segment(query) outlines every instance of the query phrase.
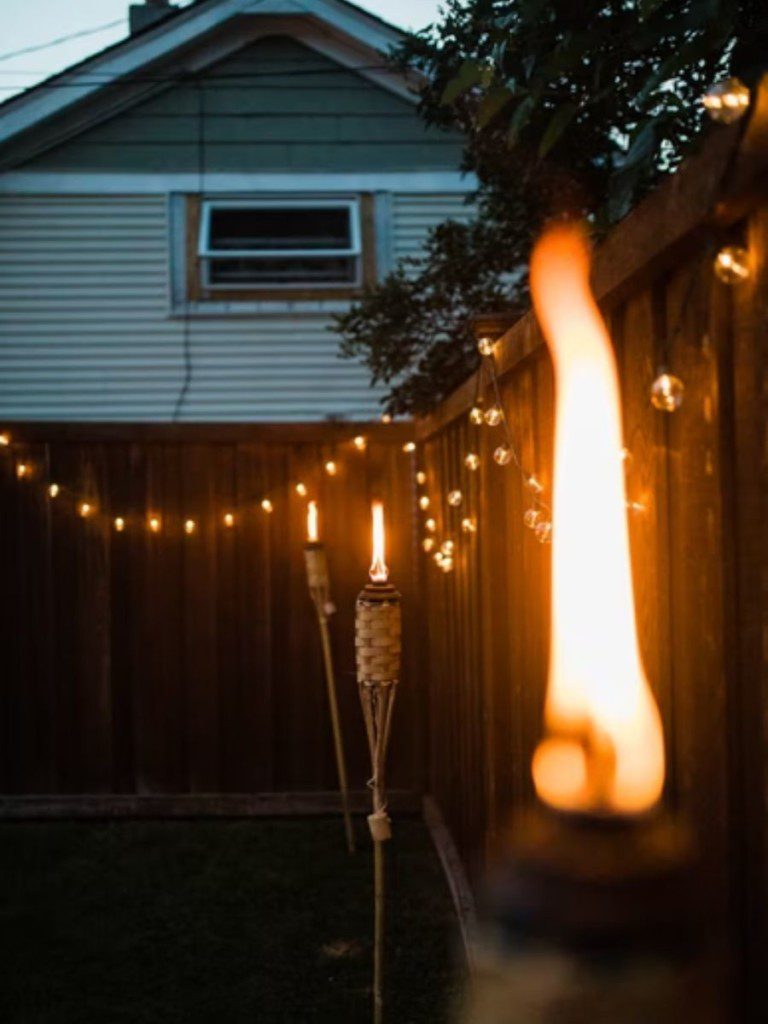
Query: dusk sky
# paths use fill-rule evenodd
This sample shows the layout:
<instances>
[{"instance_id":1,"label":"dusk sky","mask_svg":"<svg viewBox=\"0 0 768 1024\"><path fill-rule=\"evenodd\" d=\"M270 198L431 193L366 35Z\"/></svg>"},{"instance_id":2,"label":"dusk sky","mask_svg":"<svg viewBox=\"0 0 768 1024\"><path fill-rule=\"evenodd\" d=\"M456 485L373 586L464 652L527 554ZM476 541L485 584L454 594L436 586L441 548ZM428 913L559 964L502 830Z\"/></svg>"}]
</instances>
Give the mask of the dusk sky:
<instances>
[{"instance_id":1,"label":"dusk sky","mask_svg":"<svg viewBox=\"0 0 768 1024\"><path fill-rule=\"evenodd\" d=\"M5 99L17 92L115 42L127 34L127 13L130 0L0 0L0 98ZM360 6L404 28L420 28L436 18L440 0L357 0ZM77 38L36 51L9 56L27 48L40 46L75 33L86 33ZM185 0L177 6L187 6Z\"/></svg>"}]
</instances>

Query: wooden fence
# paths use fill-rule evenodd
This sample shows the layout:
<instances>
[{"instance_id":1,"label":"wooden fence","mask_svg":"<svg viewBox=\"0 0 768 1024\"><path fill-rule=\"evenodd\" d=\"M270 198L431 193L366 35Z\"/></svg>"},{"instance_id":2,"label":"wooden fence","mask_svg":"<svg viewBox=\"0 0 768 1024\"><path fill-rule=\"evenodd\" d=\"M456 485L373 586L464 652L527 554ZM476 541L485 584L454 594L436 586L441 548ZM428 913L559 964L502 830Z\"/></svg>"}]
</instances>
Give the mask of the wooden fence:
<instances>
[{"instance_id":1,"label":"wooden fence","mask_svg":"<svg viewBox=\"0 0 768 1024\"><path fill-rule=\"evenodd\" d=\"M765 1019L766 749L766 470L768 294L768 204L755 185L766 182L768 97L764 86L752 124L715 131L702 151L621 224L597 255L594 282L615 342L621 376L629 501L643 506L629 513L638 622L643 656L663 714L669 763L667 800L693 822L706 858L709 898L728 924L729 947L737 952L745 1004L734 1019ZM522 522L531 498L514 467L496 465L491 453L503 439L500 428L471 426L467 414L479 387L475 377L417 426L431 502L428 513L438 519L437 542L449 536L456 541L455 571L445 574L424 555L430 689L428 787L438 802L467 862L476 868L487 859L514 810L532 798L531 756L542 731L543 695L547 672L550 552ZM478 335L502 334L496 355L503 401L524 465L551 492L553 384L550 362L531 315L514 325L492 315L477 322ZM750 280L729 288L713 274L713 254L726 241L748 247ZM648 392L662 360L686 384L683 406L671 415L652 408ZM456 487L465 494L462 506L453 510L444 499ZM481 456L479 471L467 471L463 456L473 450ZM459 520L474 515L479 532L462 534Z\"/></svg>"},{"instance_id":2,"label":"wooden fence","mask_svg":"<svg viewBox=\"0 0 768 1024\"><path fill-rule=\"evenodd\" d=\"M383 496L388 512L389 561L408 610L414 608L411 460L401 449L409 427L367 427L368 448L358 452L350 428L326 426L175 428L11 424L7 428L14 443L0 450L0 642L3 649L0 692L0 792L7 794L129 794L240 793L334 789L335 772L315 616L307 591L303 556L307 499L295 493L300 481L320 503L322 535L327 544L337 613L332 622L351 785L363 789L369 770L354 674L353 616L355 595L365 582L370 558L370 498ZM393 741L393 784L417 789L421 780L421 691L411 658L406 664ZM322 468L329 458L338 464L333 478ZM77 514L81 500L93 506L89 517ZM161 519L157 534L147 527L152 513ZM61 493L50 498L47 483L59 482ZM259 506L265 496L274 504L271 515ZM239 509L231 529L223 516ZM122 533L113 526L116 516L126 519ZM417 649L406 629L406 652ZM185 520L194 520L194 533L184 533Z\"/></svg>"}]
</instances>

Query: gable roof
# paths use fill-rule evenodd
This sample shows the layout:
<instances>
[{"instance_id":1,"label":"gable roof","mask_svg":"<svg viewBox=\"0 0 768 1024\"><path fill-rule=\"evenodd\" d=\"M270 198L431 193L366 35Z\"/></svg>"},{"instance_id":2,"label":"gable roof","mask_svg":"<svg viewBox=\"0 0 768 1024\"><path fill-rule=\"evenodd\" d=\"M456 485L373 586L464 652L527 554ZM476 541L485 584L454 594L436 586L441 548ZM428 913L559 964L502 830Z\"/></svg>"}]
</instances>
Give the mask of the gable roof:
<instances>
[{"instance_id":1,"label":"gable roof","mask_svg":"<svg viewBox=\"0 0 768 1024\"><path fill-rule=\"evenodd\" d=\"M69 138L103 119L200 71L257 38L278 32L293 35L305 44L399 96L415 102L414 81L385 65L384 54L403 37L403 32L347 0L198 0L190 6L172 9L166 17L0 104L0 152L13 143L13 165Z\"/></svg>"}]
</instances>

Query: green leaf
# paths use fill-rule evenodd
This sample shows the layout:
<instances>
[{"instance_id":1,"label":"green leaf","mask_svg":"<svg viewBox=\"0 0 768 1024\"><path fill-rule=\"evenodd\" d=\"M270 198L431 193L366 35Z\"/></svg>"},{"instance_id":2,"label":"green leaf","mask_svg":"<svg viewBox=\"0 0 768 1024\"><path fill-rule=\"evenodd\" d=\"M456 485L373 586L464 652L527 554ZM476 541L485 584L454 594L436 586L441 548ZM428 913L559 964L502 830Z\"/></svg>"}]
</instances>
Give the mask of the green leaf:
<instances>
[{"instance_id":1,"label":"green leaf","mask_svg":"<svg viewBox=\"0 0 768 1024\"><path fill-rule=\"evenodd\" d=\"M506 86L498 86L488 91L484 97L481 103L478 114L478 128L484 128L493 118L497 114L512 100L513 95Z\"/></svg>"},{"instance_id":2,"label":"green leaf","mask_svg":"<svg viewBox=\"0 0 768 1024\"><path fill-rule=\"evenodd\" d=\"M510 147L516 144L520 133L529 122L537 100L532 96L528 96L518 104L512 117L508 128L507 141Z\"/></svg>"},{"instance_id":3,"label":"green leaf","mask_svg":"<svg viewBox=\"0 0 768 1024\"><path fill-rule=\"evenodd\" d=\"M456 76L448 82L444 90L440 101L442 105L450 105L461 95L469 89L481 82L484 69L478 62L468 60L463 62Z\"/></svg>"},{"instance_id":4,"label":"green leaf","mask_svg":"<svg viewBox=\"0 0 768 1024\"><path fill-rule=\"evenodd\" d=\"M576 104L566 103L559 107L551 119L539 144L538 155L541 160L553 147L577 112L578 108Z\"/></svg>"},{"instance_id":5,"label":"green leaf","mask_svg":"<svg viewBox=\"0 0 768 1024\"><path fill-rule=\"evenodd\" d=\"M633 167L652 157L655 149L656 135L656 120L654 119L642 125L632 141L623 163L623 168Z\"/></svg>"}]
</instances>

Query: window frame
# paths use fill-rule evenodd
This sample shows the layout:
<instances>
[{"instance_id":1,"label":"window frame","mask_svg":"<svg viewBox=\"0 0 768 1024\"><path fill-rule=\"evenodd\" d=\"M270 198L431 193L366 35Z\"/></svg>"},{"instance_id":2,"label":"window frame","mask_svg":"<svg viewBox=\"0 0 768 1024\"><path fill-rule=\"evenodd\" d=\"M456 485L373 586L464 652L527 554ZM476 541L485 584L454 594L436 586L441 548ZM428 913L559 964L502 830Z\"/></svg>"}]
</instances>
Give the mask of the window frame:
<instances>
[{"instance_id":1,"label":"window frame","mask_svg":"<svg viewBox=\"0 0 768 1024\"><path fill-rule=\"evenodd\" d=\"M322 197L243 199L202 198L200 202L199 223L196 254L200 270L199 283L204 291L216 294L235 291L258 294L303 291L317 293L319 297L325 292L347 289L358 290L362 285L365 274L361 203L361 196L332 198ZM297 249L257 250L249 249L227 250L212 249L209 244L212 212L216 209L347 209L349 214L350 246L344 249ZM266 259L278 257L341 257L355 259L355 277L344 281L315 281L298 279L284 282L212 282L210 278L210 264L213 259L241 258L258 260L261 256Z\"/></svg>"}]
</instances>

